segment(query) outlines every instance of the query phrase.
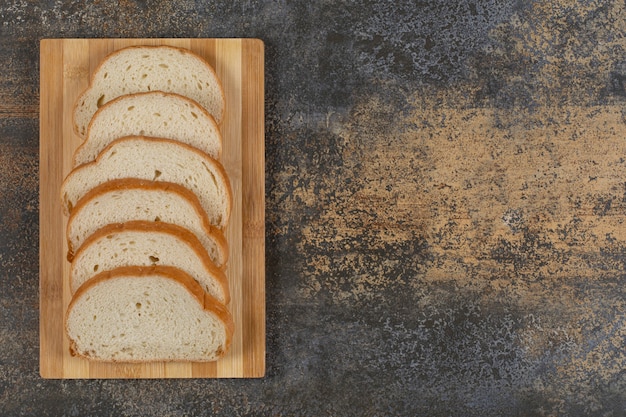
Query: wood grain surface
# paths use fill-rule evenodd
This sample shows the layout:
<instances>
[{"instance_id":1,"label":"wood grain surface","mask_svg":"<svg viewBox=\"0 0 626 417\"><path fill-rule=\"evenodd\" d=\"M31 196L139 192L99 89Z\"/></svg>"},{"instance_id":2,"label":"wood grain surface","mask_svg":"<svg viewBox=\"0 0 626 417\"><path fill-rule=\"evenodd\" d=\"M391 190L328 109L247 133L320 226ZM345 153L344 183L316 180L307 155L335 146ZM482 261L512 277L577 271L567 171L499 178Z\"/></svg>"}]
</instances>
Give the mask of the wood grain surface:
<instances>
[{"instance_id":1,"label":"wood grain surface","mask_svg":"<svg viewBox=\"0 0 626 417\"><path fill-rule=\"evenodd\" d=\"M234 378L263 377L265 370L265 296L264 157L264 44L258 39L43 39L40 45L40 373L43 378ZM81 140L72 130L72 108L77 97L88 85L91 74L106 55L122 47L139 44L150 45L163 44L187 48L205 58L215 69L224 86L227 107L221 126L224 142L222 161L231 179L234 201L231 221L226 231L230 252L227 274L232 298L229 308L233 315L236 327L232 346L226 357L214 363L186 363L118 364L93 362L70 356L69 343L64 331L64 315L71 296L68 279L69 265L65 258L67 247L65 232L67 220L61 210L59 192L62 181L71 168L71 157Z\"/></svg>"}]
</instances>

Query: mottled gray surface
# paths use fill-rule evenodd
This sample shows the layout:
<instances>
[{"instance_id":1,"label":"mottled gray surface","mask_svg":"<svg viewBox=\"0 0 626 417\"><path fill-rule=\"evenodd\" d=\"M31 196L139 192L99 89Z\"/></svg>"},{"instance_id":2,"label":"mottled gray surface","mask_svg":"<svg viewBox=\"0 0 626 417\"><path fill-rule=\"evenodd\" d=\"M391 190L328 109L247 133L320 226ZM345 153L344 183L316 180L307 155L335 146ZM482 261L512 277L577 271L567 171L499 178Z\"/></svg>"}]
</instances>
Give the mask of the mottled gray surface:
<instances>
[{"instance_id":1,"label":"mottled gray surface","mask_svg":"<svg viewBox=\"0 0 626 417\"><path fill-rule=\"evenodd\" d=\"M0 4L0 57L4 61L0 87L0 415L57 416L327 415L522 416L626 416L625 294L626 228L626 8L622 1L371 1L275 2L129 1L9 1ZM51 381L40 379L38 368L38 40L47 37L259 37L266 45L267 376L258 380Z\"/></svg>"}]
</instances>

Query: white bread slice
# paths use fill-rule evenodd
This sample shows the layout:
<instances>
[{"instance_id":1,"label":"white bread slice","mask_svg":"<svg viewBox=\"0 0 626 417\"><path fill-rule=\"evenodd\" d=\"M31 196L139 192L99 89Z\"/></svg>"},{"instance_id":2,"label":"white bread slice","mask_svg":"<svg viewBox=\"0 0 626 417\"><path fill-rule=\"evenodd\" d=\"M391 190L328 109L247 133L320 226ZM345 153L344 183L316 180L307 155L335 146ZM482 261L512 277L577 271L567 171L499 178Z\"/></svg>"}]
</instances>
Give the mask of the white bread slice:
<instances>
[{"instance_id":1,"label":"white bread slice","mask_svg":"<svg viewBox=\"0 0 626 417\"><path fill-rule=\"evenodd\" d=\"M78 167L71 171L62 184L61 194L65 213L69 215L79 199L96 186L110 180L124 178L137 178L147 180L171 182L183 186L196 194L211 223L221 229L227 225L231 211L232 197L229 179L222 165L202 152L174 140L131 136L115 140L100 153L95 161Z\"/></svg>"},{"instance_id":2,"label":"white bread slice","mask_svg":"<svg viewBox=\"0 0 626 417\"><path fill-rule=\"evenodd\" d=\"M149 92L122 96L115 99L98 109L90 122L85 140L77 149L74 154L74 166L81 165L95 160L98 153L114 140L123 137L134 135L168 138L177 140L199 149L215 159L220 159L222 148L222 137L218 127L211 115L194 101L178 94L158 92Z\"/></svg>"},{"instance_id":3,"label":"white bread slice","mask_svg":"<svg viewBox=\"0 0 626 417\"><path fill-rule=\"evenodd\" d=\"M226 240L222 232L210 224L195 195L188 190L176 184L130 179L121 179L103 183L86 194L77 204L68 220L66 236L68 240L68 260L72 261L75 254L90 235L109 224L122 223L135 220L156 221L178 225L188 230L198 238L215 264L221 267L225 265L228 255Z\"/></svg>"},{"instance_id":4,"label":"white bread slice","mask_svg":"<svg viewBox=\"0 0 626 417\"><path fill-rule=\"evenodd\" d=\"M81 286L71 300L66 313L65 328L70 341L71 354L94 360L119 362L184 361L215 361L226 353L231 343L234 327L231 314L225 306L203 291L199 284L183 271L172 267L159 266L153 267L142 267L130 266L101 273Z\"/></svg>"},{"instance_id":5,"label":"white bread slice","mask_svg":"<svg viewBox=\"0 0 626 417\"><path fill-rule=\"evenodd\" d=\"M82 137L86 135L89 122L99 107L120 96L139 92L154 91L173 92L193 99L203 107L220 123L224 110L224 93L220 82L213 68L202 58L186 49L168 46L131 46L114 52L107 56L94 71L89 86L77 100L74 110L74 128L77 134Z\"/></svg>"},{"instance_id":6,"label":"white bread slice","mask_svg":"<svg viewBox=\"0 0 626 417\"><path fill-rule=\"evenodd\" d=\"M172 266L180 269L192 276L202 287L209 294L225 305L231 301L226 275L211 260L198 238L186 229L173 224L144 221L131 221L124 223L107 225L88 237L73 258L70 271L70 287L73 294L86 281L101 272L111 270L123 266L146 266L159 265Z\"/></svg>"}]
</instances>

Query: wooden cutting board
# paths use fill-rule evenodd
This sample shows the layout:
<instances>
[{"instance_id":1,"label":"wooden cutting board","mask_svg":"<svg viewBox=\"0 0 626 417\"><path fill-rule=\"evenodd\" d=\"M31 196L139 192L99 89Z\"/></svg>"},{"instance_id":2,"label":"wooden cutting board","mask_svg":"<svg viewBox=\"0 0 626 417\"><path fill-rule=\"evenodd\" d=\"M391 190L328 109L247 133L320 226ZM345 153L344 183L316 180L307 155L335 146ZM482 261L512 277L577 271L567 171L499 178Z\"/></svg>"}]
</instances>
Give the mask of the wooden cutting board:
<instances>
[{"instance_id":1,"label":"wooden cutting board","mask_svg":"<svg viewBox=\"0 0 626 417\"><path fill-rule=\"evenodd\" d=\"M40 42L40 373L43 378L232 378L263 377L265 370L265 319L264 168L264 44L258 39L45 39ZM224 142L222 161L231 179L234 203L231 221L225 233L231 249L227 272L232 299L229 305L236 327L232 345L227 356L214 363L186 363L118 364L92 362L69 355L69 342L64 332L64 315L71 296L68 279L69 264L66 260L67 245L65 235L67 219L62 213L59 196L61 183L71 168L71 160L74 150L82 141L72 130L72 108L77 97L88 85L91 74L106 55L122 47L139 44L148 45L169 45L187 48L205 58L215 69L223 84L227 106L221 126Z\"/></svg>"}]
</instances>

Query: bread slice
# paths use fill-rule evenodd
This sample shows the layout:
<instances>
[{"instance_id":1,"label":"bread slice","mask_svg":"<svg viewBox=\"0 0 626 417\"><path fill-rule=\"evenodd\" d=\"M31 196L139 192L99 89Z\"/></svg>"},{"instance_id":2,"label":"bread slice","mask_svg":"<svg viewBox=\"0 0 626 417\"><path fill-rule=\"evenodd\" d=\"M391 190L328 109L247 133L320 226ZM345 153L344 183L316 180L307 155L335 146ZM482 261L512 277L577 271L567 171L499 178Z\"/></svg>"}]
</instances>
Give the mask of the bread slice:
<instances>
[{"instance_id":1,"label":"bread slice","mask_svg":"<svg viewBox=\"0 0 626 417\"><path fill-rule=\"evenodd\" d=\"M196 236L217 266L224 267L228 257L228 251L225 237L221 231L211 226L195 195L188 190L176 184L130 179L121 179L104 183L94 188L79 201L68 220L66 234L68 241L68 260L72 261L75 254L89 237L100 229L110 224L122 223L138 220L169 223L185 228Z\"/></svg>"},{"instance_id":2,"label":"bread slice","mask_svg":"<svg viewBox=\"0 0 626 417\"><path fill-rule=\"evenodd\" d=\"M140 266L163 265L177 267L192 276L202 287L205 291L224 304L230 303L230 295L226 275L211 260L198 238L186 229L175 225L161 222L131 221L124 223L107 225L88 237L73 258L70 271L70 286L73 293L86 281L98 273L124 266Z\"/></svg>"},{"instance_id":3,"label":"bread slice","mask_svg":"<svg viewBox=\"0 0 626 417\"><path fill-rule=\"evenodd\" d=\"M66 313L65 328L70 341L70 349L73 354L93 360L120 362L181 361L195 361L200 362L217 360L227 352L231 343L234 327L231 314L224 305L203 291L199 284L184 272L176 268L163 266L147 267L130 266L119 268L99 274L81 286L71 300Z\"/></svg>"},{"instance_id":4,"label":"bread slice","mask_svg":"<svg viewBox=\"0 0 626 417\"><path fill-rule=\"evenodd\" d=\"M85 140L77 149L74 154L74 166L81 165L95 160L98 153L114 140L126 136L137 135L175 139L201 150L216 160L220 158L222 149L222 137L218 127L212 116L194 101L178 94L158 92L149 92L122 96L115 99L98 109L91 120L87 132Z\"/></svg>"},{"instance_id":5,"label":"bread slice","mask_svg":"<svg viewBox=\"0 0 626 417\"><path fill-rule=\"evenodd\" d=\"M220 123L224 110L224 94L221 83L212 67L202 58L186 49L168 46L132 46L114 52L106 57L96 69L92 76L89 87L79 96L74 109L74 128L77 134L82 137L86 135L89 122L99 107L120 96L139 92L154 91L173 92L193 99L203 107Z\"/></svg>"},{"instance_id":6,"label":"bread slice","mask_svg":"<svg viewBox=\"0 0 626 417\"><path fill-rule=\"evenodd\" d=\"M69 214L80 198L93 188L107 181L123 178L134 178L175 183L188 189L196 194L211 223L218 228L223 228L227 225L231 211L232 197L229 179L223 167L220 163L194 148L174 140L142 137L128 137L114 141L101 152L95 161L78 167L71 171L63 183L61 192L65 213Z\"/></svg>"}]
</instances>

